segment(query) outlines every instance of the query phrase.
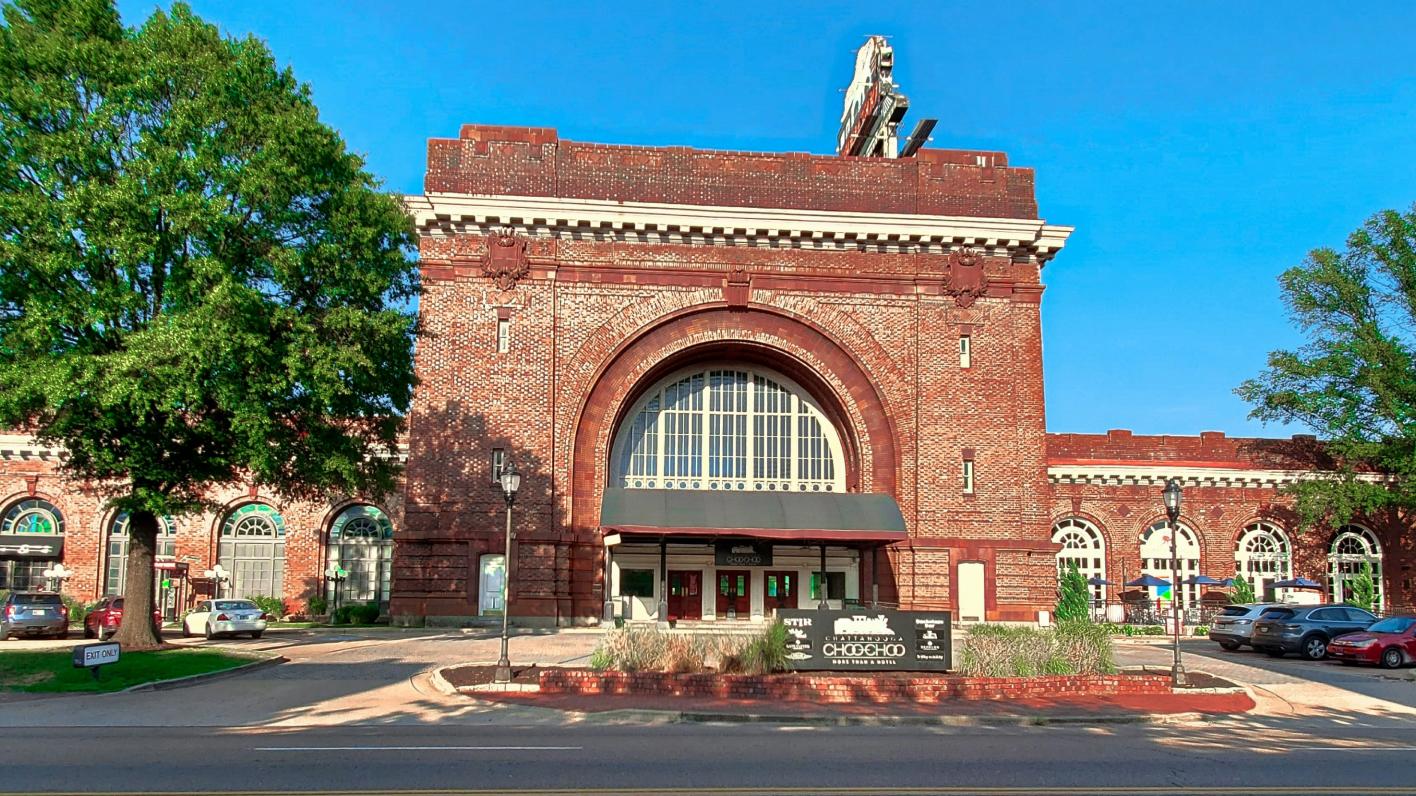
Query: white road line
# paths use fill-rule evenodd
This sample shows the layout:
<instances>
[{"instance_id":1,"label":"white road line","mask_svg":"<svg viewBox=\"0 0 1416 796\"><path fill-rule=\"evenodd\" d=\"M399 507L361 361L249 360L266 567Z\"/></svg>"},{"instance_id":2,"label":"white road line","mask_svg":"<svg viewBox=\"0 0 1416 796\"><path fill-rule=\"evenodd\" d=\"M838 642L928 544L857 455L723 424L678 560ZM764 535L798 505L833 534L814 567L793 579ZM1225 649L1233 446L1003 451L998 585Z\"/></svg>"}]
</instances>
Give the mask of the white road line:
<instances>
[{"instance_id":1,"label":"white road line","mask_svg":"<svg viewBox=\"0 0 1416 796\"><path fill-rule=\"evenodd\" d=\"M1309 746L1305 747L1286 747L1282 751L1336 751L1359 752L1405 752L1416 751L1416 746L1386 747L1328 746Z\"/></svg>"},{"instance_id":2,"label":"white road line","mask_svg":"<svg viewBox=\"0 0 1416 796\"><path fill-rule=\"evenodd\" d=\"M255 751L295 752L314 751L542 751L583 750L582 746L317 746L309 747L255 747Z\"/></svg>"}]
</instances>

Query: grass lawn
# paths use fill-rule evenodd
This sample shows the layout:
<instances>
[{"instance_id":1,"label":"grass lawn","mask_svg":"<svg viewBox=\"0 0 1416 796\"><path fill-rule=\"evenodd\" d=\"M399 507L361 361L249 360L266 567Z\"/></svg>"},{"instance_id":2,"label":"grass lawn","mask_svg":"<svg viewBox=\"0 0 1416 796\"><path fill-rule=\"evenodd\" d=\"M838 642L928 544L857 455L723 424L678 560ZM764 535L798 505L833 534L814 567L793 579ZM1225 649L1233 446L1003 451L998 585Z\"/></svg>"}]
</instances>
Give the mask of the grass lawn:
<instances>
[{"instance_id":1,"label":"grass lawn","mask_svg":"<svg viewBox=\"0 0 1416 796\"><path fill-rule=\"evenodd\" d=\"M73 668L71 650L0 652L0 691L11 691L45 693L114 691L145 683L228 669L251 662L253 658L233 655L213 650L163 650L147 652L123 652L118 663L101 668L100 679L96 682L89 670Z\"/></svg>"}]
</instances>

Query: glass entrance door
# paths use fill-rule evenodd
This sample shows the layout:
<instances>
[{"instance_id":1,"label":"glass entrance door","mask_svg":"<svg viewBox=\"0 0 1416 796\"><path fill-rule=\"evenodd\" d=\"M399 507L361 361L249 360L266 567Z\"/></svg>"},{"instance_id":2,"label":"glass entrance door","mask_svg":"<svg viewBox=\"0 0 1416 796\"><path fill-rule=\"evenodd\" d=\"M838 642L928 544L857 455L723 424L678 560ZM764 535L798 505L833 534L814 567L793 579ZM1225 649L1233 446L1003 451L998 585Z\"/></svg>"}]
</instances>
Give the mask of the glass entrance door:
<instances>
[{"instance_id":1,"label":"glass entrance door","mask_svg":"<svg viewBox=\"0 0 1416 796\"><path fill-rule=\"evenodd\" d=\"M751 615L750 584L750 575L749 571L725 570L717 570L718 583L716 605L718 618L737 619L748 619Z\"/></svg>"},{"instance_id":2,"label":"glass entrance door","mask_svg":"<svg viewBox=\"0 0 1416 796\"><path fill-rule=\"evenodd\" d=\"M764 605L767 611L773 611L779 608L793 609L798 607L795 588L798 578L797 573L786 571L769 571L764 574L765 591L764 598Z\"/></svg>"},{"instance_id":3,"label":"glass entrance door","mask_svg":"<svg viewBox=\"0 0 1416 796\"><path fill-rule=\"evenodd\" d=\"M670 620L686 619L691 620L701 619L702 613L701 571L674 571L667 572L669 591L667 600L668 616Z\"/></svg>"}]
</instances>

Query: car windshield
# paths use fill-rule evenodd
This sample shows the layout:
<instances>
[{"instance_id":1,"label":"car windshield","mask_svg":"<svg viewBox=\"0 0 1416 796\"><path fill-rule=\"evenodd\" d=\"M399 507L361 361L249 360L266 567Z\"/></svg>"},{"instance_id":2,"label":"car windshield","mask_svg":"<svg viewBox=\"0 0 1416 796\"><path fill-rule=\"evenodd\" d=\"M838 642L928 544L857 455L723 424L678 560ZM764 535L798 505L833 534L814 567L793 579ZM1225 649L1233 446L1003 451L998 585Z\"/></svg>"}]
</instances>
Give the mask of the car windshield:
<instances>
[{"instance_id":1,"label":"car windshield","mask_svg":"<svg viewBox=\"0 0 1416 796\"><path fill-rule=\"evenodd\" d=\"M215 602L215 610L251 610L256 608L255 604L251 602L243 600L223 600Z\"/></svg>"},{"instance_id":2,"label":"car windshield","mask_svg":"<svg viewBox=\"0 0 1416 796\"><path fill-rule=\"evenodd\" d=\"M60 596L56 594L17 594L14 601L16 604L25 605L48 605L57 606L62 604L62 600Z\"/></svg>"},{"instance_id":3,"label":"car windshield","mask_svg":"<svg viewBox=\"0 0 1416 796\"><path fill-rule=\"evenodd\" d=\"M1402 633L1411 628L1413 624L1416 624L1416 618L1408 617L1391 617L1382 620L1374 624L1368 628L1368 632L1381 633Z\"/></svg>"},{"instance_id":4,"label":"car windshield","mask_svg":"<svg viewBox=\"0 0 1416 796\"><path fill-rule=\"evenodd\" d=\"M1245 615L1250 611L1247 607L1235 605L1237 606L1227 606L1222 610L1221 615L1226 616L1241 616Z\"/></svg>"}]
</instances>

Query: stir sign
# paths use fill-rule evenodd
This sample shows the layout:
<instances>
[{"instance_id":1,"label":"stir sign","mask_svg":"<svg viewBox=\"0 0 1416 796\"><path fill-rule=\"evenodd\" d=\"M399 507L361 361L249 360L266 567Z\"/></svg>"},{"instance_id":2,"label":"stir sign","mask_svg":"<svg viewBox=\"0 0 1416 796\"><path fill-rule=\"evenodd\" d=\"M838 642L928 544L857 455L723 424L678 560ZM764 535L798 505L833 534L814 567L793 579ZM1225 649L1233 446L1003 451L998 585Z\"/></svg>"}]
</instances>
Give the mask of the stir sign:
<instances>
[{"instance_id":1,"label":"stir sign","mask_svg":"<svg viewBox=\"0 0 1416 796\"><path fill-rule=\"evenodd\" d=\"M72 661L74 668L86 668L91 671L95 680L99 679L99 668L104 665L110 665L118 662L121 654L120 644L116 642L108 642L82 645L74 647Z\"/></svg>"}]
</instances>

